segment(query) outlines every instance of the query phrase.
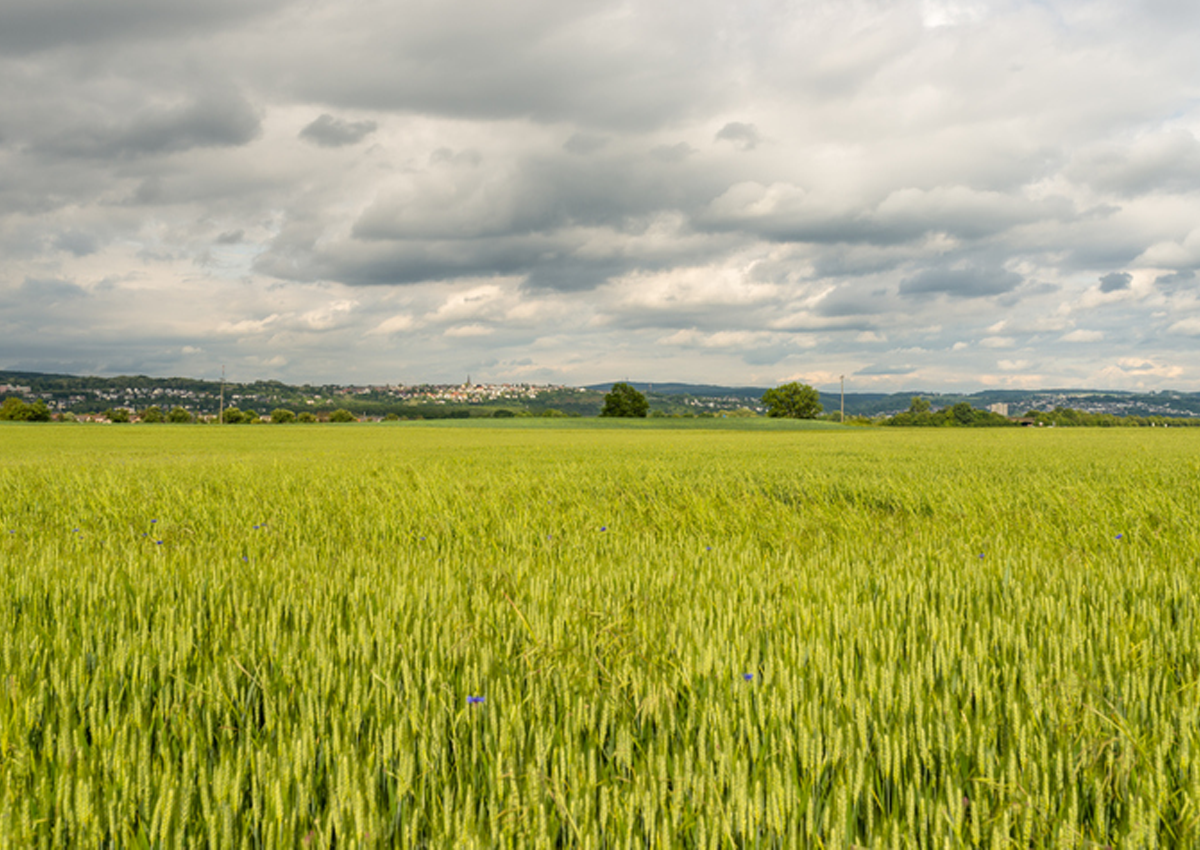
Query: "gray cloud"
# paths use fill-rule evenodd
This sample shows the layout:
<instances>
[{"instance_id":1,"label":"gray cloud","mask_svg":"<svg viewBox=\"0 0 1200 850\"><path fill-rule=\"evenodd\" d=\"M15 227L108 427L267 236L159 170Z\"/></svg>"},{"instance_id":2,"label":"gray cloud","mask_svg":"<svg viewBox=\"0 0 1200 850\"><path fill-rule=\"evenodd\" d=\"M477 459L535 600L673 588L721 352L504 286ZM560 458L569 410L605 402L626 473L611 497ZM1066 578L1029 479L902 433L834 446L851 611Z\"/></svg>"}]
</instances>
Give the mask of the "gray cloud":
<instances>
[{"instance_id":1,"label":"gray cloud","mask_svg":"<svg viewBox=\"0 0 1200 850\"><path fill-rule=\"evenodd\" d=\"M1105 275L1099 278L1100 284L1100 290L1103 294L1121 290L1128 289L1132 281L1132 276L1124 272L1114 272Z\"/></svg>"},{"instance_id":2,"label":"gray cloud","mask_svg":"<svg viewBox=\"0 0 1200 850\"><path fill-rule=\"evenodd\" d=\"M719 141L726 141L731 142L740 149L746 151L752 150L761 143L762 137L757 128L752 124L740 122L728 122L716 134L714 138Z\"/></svg>"},{"instance_id":3,"label":"gray cloud","mask_svg":"<svg viewBox=\"0 0 1200 850\"><path fill-rule=\"evenodd\" d=\"M262 0L207 0L203 3L181 2L174 0L106 0L102 3L81 2L77 0L6 0L0 15L0 50L20 54L89 43L186 35L193 36L199 31L230 26L281 4Z\"/></svg>"},{"instance_id":4,"label":"gray cloud","mask_svg":"<svg viewBox=\"0 0 1200 850\"><path fill-rule=\"evenodd\" d=\"M596 152L604 148L610 140L602 135L586 133L575 133L563 144L563 149L571 154L586 155Z\"/></svg>"},{"instance_id":5,"label":"gray cloud","mask_svg":"<svg viewBox=\"0 0 1200 850\"><path fill-rule=\"evenodd\" d=\"M682 162L697 151L685 142L681 142L671 145L660 145L653 148L650 152L651 157L661 162L672 163Z\"/></svg>"},{"instance_id":6,"label":"gray cloud","mask_svg":"<svg viewBox=\"0 0 1200 850\"><path fill-rule=\"evenodd\" d=\"M147 107L128 117L97 114L92 120L67 128L39 140L36 154L98 159L117 159L179 152L195 148L245 145L259 135L261 124L259 115L246 99L235 93L215 94L168 106Z\"/></svg>"},{"instance_id":7,"label":"gray cloud","mask_svg":"<svg viewBox=\"0 0 1200 850\"><path fill-rule=\"evenodd\" d=\"M95 253L98 249L97 240L91 235L75 229L71 229L60 234L54 241L54 247L77 256L85 256Z\"/></svg>"},{"instance_id":8,"label":"gray cloud","mask_svg":"<svg viewBox=\"0 0 1200 850\"><path fill-rule=\"evenodd\" d=\"M1168 291L1172 291L1192 288L1196 286L1197 279L1195 272L1188 270L1184 270L1158 276L1155 280L1156 286Z\"/></svg>"},{"instance_id":9,"label":"gray cloud","mask_svg":"<svg viewBox=\"0 0 1200 850\"><path fill-rule=\"evenodd\" d=\"M878 363L857 371L853 374L860 376L905 376L915 374L918 370L916 367L908 365L882 363Z\"/></svg>"},{"instance_id":10,"label":"gray cloud","mask_svg":"<svg viewBox=\"0 0 1200 850\"><path fill-rule=\"evenodd\" d=\"M540 122L569 121L591 127L654 127L691 112L697 96L715 99L733 98L735 90L721 71L733 58L706 14L658 3L641 5L630 14L617 14L610 0L586 0L568 5L547 0L519 0L502 8L483 0L458 0L450 6L372 3L370 9L331 6L289 16L259 58L274 84L284 88L291 97L365 110L402 111L487 119L531 118ZM307 56L303 64L295 61L297 51ZM363 26L364 15L372 18L372 26Z\"/></svg>"},{"instance_id":11,"label":"gray cloud","mask_svg":"<svg viewBox=\"0 0 1200 850\"><path fill-rule=\"evenodd\" d=\"M1067 176L1102 190L1126 197L1158 193L1186 193L1200 188L1200 141L1188 130L1176 129L1142 137L1127 145L1106 144L1082 154L1066 170Z\"/></svg>"},{"instance_id":12,"label":"gray cloud","mask_svg":"<svg viewBox=\"0 0 1200 850\"><path fill-rule=\"evenodd\" d=\"M915 296L926 296L944 294L954 298L978 298L1005 294L1017 288L1024 281L1020 274L999 268L982 268L966 266L950 268L932 268L924 270L901 281L899 290L902 295Z\"/></svg>"},{"instance_id":13,"label":"gray cloud","mask_svg":"<svg viewBox=\"0 0 1200 850\"><path fill-rule=\"evenodd\" d=\"M35 304L41 306L51 306L88 297L88 292L73 282L64 279L46 278L40 279L26 278L9 298L8 303L12 305L24 305Z\"/></svg>"},{"instance_id":14,"label":"gray cloud","mask_svg":"<svg viewBox=\"0 0 1200 850\"><path fill-rule=\"evenodd\" d=\"M340 147L359 143L378 128L377 122L368 120L352 122L337 118L325 112L303 128L299 134L301 138L323 147Z\"/></svg>"}]
</instances>

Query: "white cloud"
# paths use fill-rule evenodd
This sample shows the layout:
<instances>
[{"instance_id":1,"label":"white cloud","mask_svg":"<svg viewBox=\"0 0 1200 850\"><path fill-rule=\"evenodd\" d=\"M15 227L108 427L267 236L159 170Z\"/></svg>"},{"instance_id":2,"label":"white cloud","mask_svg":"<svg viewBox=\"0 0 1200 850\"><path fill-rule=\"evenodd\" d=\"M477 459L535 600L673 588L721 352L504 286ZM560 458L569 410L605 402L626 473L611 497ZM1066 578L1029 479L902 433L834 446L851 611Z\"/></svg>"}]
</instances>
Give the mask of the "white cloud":
<instances>
[{"instance_id":1,"label":"white cloud","mask_svg":"<svg viewBox=\"0 0 1200 850\"><path fill-rule=\"evenodd\" d=\"M1190 317L1178 321L1169 326L1168 332L1174 334L1190 336L1200 336L1200 317Z\"/></svg>"},{"instance_id":2,"label":"white cloud","mask_svg":"<svg viewBox=\"0 0 1200 850\"><path fill-rule=\"evenodd\" d=\"M412 316L404 313L400 313L387 318L370 331L368 333L375 335L380 334L384 335L409 330L414 326L414 321Z\"/></svg>"},{"instance_id":3,"label":"white cloud","mask_svg":"<svg viewBox=\"0 0 1200 850\"><path fill-rule=\"evenodd\" d=\"M1062 341L1073 343L1092 343L1102 341L1105 337L1103 332L1094 330L1076 329L1066 334L1061 337Z\"/></svg>"},{"instance_id":4,"label":"white cloud","mask_svg":"<svg viewBox=\"0 0 1200 850\"><path fill-rule=\"evenodd\" d=\"M493 329L481 324L471 324L455 326L445 330L445 336L458 338L467 337L478 337L487 336L493 333Z\"/></svg>"}]
</instances>

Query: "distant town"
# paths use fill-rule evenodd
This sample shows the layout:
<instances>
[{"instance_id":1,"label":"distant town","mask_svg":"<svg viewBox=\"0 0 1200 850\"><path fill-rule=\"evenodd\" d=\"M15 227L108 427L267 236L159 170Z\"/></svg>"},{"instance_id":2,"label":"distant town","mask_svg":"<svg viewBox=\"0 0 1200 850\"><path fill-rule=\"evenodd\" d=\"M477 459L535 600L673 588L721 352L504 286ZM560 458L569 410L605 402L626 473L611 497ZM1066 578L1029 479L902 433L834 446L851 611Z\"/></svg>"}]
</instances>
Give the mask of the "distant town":
<instances>
[{"instance_id":1,"label":"distant town","mask_svg":"<svg viewBox=\"0 0 1200 850\"><path fill-rule=\"evenodd\" d=\"M308 412L321 419L338 410L350 411L356 419L412 418L454 418L495 415L597 416L611 383L577 387L558 384L474 382L468 375L461 383L289 385L278 381L240 382L140 376L99 377L0 371L0 399L18 397L29 403L42 402L55 417L103 420L110 411L124 410L135 420L147 408L184 410L195 420L215 418L224 409L234 408L266 418L275 409L287 409L299 415ZM1089 414L1122 417L1200 417L1200 394L1169 391L1144 393L1079 389L991 390L968 394L947 394L915 390L896 393L845 393L845 416L878 419L906 412L913 397L925 399L935 411L963 402L1004 417L1021 417L1028 413L1070 409ZM631 382L649 398L651 416L764 416L762 397L767 388L691 384ZM826 413L840 412L842 400L838 392L822 391L821 398Z\"/></svg>"}]
</instances>

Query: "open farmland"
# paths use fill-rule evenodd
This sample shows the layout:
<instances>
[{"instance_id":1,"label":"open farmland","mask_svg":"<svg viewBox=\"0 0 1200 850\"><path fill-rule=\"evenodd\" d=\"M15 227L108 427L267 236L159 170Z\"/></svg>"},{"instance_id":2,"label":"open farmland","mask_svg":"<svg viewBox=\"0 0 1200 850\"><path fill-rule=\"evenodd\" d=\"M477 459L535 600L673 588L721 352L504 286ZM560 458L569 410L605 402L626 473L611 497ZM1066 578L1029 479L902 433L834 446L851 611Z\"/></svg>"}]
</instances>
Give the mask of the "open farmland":
<instances>
[{"instance_id":1,"label":"open farmland","mask_svg":"<svg viewBox=\"0 0 1200 850\"><path fill-rule=\"evenodd\" d=\"M1200 435L1187 429L916 431L668 426L522 422L232 428L0 426L0 835L13 846L777 846L1195 846L1200 840Z\"/></svg>"}]
</instances>

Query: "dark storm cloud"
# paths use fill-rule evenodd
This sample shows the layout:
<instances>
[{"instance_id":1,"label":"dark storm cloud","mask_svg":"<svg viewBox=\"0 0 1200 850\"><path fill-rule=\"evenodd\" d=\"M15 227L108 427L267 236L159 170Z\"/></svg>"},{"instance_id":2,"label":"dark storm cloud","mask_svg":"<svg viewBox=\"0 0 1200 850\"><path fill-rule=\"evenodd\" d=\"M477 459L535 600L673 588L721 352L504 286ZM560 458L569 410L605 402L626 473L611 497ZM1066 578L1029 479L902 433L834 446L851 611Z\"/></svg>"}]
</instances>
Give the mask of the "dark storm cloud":
<instances>
[{"instance_id":1,"label":"dark storm cloud","mask_svg":"<svg viewBox=\"0 0 1200 850\"><path fill-rule=\"evenodd\" d=\"M340 147L359 143L378 128L377 122L368 120L352 122L337 118L327 113L321 115L301 130L299 134L301 138L323 147Z\"/></svg>"},{"instance_id":2,"label":"dark storm cloud","mask_svg":"<svg viewBox=\"0 0 1200 850\"><path fill-rule=\"evenodd\" d=\"M1005 294L1017 288L1023 281L1022 275L1000 268L982 268L971 266L950 268L929 268L901 281L899 290L901 295L912 296L929 296L943 294L953 298L980 298Z\"/></svg>"},{"instance_id":3,"label":"dark storm cloud","mask_svg":"<svg viewBox=\"0 0 1200 850\"><path fill-rule=\"evenodd\" d=\"M1099 278L1100 286L1099 288L1102 293L1109 293L1121 290L1128 289L1132 281L1132 276L1124 272L1114 272L1105 275Z\"/></svg>"}]
</instances>

